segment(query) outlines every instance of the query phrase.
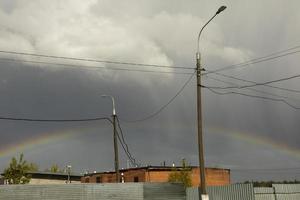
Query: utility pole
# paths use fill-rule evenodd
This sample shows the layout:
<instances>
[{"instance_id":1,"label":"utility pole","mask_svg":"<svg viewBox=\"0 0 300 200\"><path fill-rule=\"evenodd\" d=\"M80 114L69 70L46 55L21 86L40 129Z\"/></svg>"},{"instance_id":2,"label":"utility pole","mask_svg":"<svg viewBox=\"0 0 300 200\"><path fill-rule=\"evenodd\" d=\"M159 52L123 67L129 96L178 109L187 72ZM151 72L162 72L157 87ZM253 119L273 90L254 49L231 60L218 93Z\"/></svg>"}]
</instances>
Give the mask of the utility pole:
<instances>
[{"instance_id":1,"label":"utility pole","mask_svg":"<svg viewBox=\"0 0 300 200\"><path fill-rule=\"evenodd\" d=\"M116 177L116 183L119 183L120 181L119 161L118 154L118 143L117 138L116 121L116 115L115 102L113 96L109 95L100 95L103 97L109 97L112 101L112 109L113 133L114 151L114 162Z\"/></svg>"},{"instance_id":2,"label":"utility pole","mask_svg":"<svg viewBox=\"0 0 300 200\"><path fill-rule=\"evenodd\" d=\"M197 52L196 57L196 67L197 79L197 118L198 138L198 153L199 151L198 157L199 155L200 178L201 198L198 199L204 200L204 198L202 198L202 195L206 195L207 194L206 189L206 180L205 173L204 154L203 140L203 136L202 129L203 131L202 124L202 105L201 76L201 70L202 72L201 65L201 56L199 52Z\"/></svg>"},{"instance_id":3,"label":"utility pole","mask_svg":"<svg viewBox=\"0 0 300 200\"><path fill-rule=\"evenodd\" d=\"M209 200L209 197L206 190L206 186L205 167L204 155L203 134L203 130L202 123L203 125L202 118L202 104L201 83L201 74L202 70L204 70L201 66L201 57L199 45L200 41L200 37L203 30L215 16L226 9L226 6L221 6L218 10L213 17L212 16L201 29L198 36L197 51L196 56L196 60L197 90L197 121L198 145L198 149L200 176L200 183L199 200Z\"/></svg>"},{"instance_id":4,"label":"utility pole","mask_svg":"<svg viewBox=\"0 0 300 200\"><path fill-rule=\"evenodd\" d=\"M116 181L117 183L120 182L120 176L119 167L118 150L117 138L116 123L116 115L117 114L113 113L113 131L114 147L114 152L115 156L114 154L115 159L114 161L115 167L116 177Z\"/></svg>"}]
</instances>

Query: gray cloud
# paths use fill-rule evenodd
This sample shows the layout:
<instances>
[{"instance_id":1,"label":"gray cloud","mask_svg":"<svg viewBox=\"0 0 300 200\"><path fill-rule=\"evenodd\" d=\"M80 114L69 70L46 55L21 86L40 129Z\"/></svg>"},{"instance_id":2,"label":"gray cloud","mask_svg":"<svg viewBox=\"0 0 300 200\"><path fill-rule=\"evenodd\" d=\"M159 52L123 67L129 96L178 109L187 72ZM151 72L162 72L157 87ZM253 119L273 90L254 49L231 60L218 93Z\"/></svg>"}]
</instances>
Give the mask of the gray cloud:
<instances>
[{"instance_id":1,"label":"gray cloud","mask_svg":"<svg viewBox=\"0 0 300 200\"><path fill-rule=\"evenodd\" d=\"M229 9L213 21L205 31L201 40L202 59L204 67L209 70L261 56L297 45L300 30L294 23L300 16L296 8L300 4L296 1L253 1L249 2L231 1L192 1L188 3L181 1L99 1L19 1L0 1L0 50L21 51L42 54L168 65L181 65L193 68L197 34L201 26L215 11L218 6L224 3ZM1 116L29 117L34 118L81 118L111 115L111 104L108 100L100 98L100 94L112 94L116 100L117 111L121 119L128 120L140 119L156 111L174 95L189 77L185 75L159 74L104 70L91 70L64 68L60 66L43 65L26 63L13 63L0 61L0 104ZM281 103L238 96L219 96L204 90L203 98L206 156L208 166L240 168L285 168L298 166L300 161L299 154L299 112ZM61 165L72 163L76 171L92 170L113 170L111 126L104 122L53 124L0 121L1 128L0 155L0 168L3 169L11 157L23 151L26 157L45 168L54 163ZM130 148L135 156L145 164L159 165L163 160L168 163L177 162L185 156L193 165L197 165L195 79L183 91L165 110L155 117L146 121L132 124L121 121ZM246 69L232 70L224 73L261 82L300 73L297 65L299 58L297 54L280 59L251 66ZM288 172L281 174L260 174L252 172L234 172L232 180L294 178L295 172ZM0 54L1 58L10 58L84 65L95 65L101 67L117 67L113 65L59 60ZM237 130L249 137L266 138L269 143L242 140L229 136ZM293 98L292 103L299 106L299 95L266 88L260 89ZM284 87L298 89L299 79L276 84ZM42 136L58 138L40 143L36 140ZM69 131L74 132L71 136L59 138L56 133L64 133ZM204 83L208 85L218 85L219 83L203 78ZM126 166L126 157L121 153L122 167ZM36 145L19 145L31 142ZM219 127L219 131L214 131L213 127Z\"/></svg>"}]
</instances>

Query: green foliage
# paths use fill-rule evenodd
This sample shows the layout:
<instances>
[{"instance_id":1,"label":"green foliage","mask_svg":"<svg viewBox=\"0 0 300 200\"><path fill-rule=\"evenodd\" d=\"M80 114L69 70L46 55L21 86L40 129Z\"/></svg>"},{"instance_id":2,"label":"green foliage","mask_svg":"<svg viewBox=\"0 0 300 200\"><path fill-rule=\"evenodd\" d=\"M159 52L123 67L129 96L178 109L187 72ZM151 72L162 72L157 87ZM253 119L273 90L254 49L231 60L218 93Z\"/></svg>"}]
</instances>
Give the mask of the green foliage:
<instances>
[{"instance_id":1,"label":"green foliage","mask_svg":"<svg viewBox=\"0 0 300 200\"><path fill-rule=\"evenodd\" d=\"M253 181L249 182L251 181L246 181L244 182L245 184L250 183L252 183L254 187L272 187L272 184L299 184L300 182L300 181L295 180L293 181Z\"/></svg>"},{"instance_id":2,"label":"green foliage","mask_svg":"<svg viewBox=\"0 0 300 200\"><path fill-rule=\"evenodd\" d=\"M9 184L26 184L30 182L30 175L28 175L28 172L33 171L37 171L38 169L37 165L33 163L28 163L25 159L24 161L24 156L22 152L18 160L14 157L12 158L8 168L4 169L4 178L8 183Z\"/></svg>"},{"instance_id":3,"label":"green foliage","mask_svg":"<svg viewBox=\"0 0 300 200\"><path fill-rule=\"evenodd\" d=\"M49 169L44 170L47 172L49 172L56 173L63 172L63 170L61 170L57 164L52 165Z\"/></svg>"},{"instance_id":4,"label":"green foliage","mask_svg":"<svg viewBox=\"0 0 300 200\"><path fill-rule=\"evenodd\" d=\"M174 168L173 172L170 173L168 178L168 182L177 183L183 183L183 184L185 188L190 187L192 186L191 173L191 168L186 166L186 163L184 159L182 161L182 168Z\"/></svg>"},{"instance_id":5,"label":"green foliage","mask_svg":"<svg viewBox=\"0 0 300 200\"><path fill-rule=\"evenodd\" d=\"M29 165L31 173L32 172L37 172L38 170L38 165L34 163L30 163Z\"/></svg>"}]
</instances>

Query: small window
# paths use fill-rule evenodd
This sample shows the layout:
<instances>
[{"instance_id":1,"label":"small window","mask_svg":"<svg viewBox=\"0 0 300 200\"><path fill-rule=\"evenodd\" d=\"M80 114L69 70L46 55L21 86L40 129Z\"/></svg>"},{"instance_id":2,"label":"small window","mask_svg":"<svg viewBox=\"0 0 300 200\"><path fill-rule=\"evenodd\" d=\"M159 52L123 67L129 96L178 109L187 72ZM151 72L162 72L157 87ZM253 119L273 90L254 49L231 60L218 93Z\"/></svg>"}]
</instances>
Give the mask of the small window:
<instances>
[{"instance_id":1,"label":"small window","mask_svg":"<svg viewBox=\"0 0 300 200\"><path fill-rule=\"evenodd\" d=\"M134 182L139 182L139 179L136 175L134 178Z\"/></svg>"},{"instance_id":2,"label":"small window","mask_svg":"<svg viewBox=\"0 0 300 200\"><path fill-rule=\"evenodd\" d=\"M85 183L89 183L89 178L86 178L85 181Z\"/></svg>"},{"instance_id":3,"label":"small window","mask_svg":"<svg viewBox=\"0 0 300 200\"><path fill-rule=\"evenodd\" d=\"M97 178L96 176L96 183L102 183L102 179L99 175Z\"/></svg>"}]
</instances>

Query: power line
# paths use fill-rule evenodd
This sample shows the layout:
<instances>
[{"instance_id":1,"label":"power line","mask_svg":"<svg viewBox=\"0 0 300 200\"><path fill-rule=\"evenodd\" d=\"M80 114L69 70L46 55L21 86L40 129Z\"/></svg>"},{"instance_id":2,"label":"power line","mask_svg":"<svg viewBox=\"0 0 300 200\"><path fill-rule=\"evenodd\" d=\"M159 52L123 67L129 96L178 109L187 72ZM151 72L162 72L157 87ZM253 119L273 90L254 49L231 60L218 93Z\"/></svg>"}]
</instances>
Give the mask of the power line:
<instances>
[{"instance_id":1,"label":"power line","mask_svg":"<svg viewBox=\"0 0 300 200\"><path fill-rule=\"evenodd\" d=\"M94 121L107 120L111 122L111 120L109 118L105 117L90 118L76 119L48 119L30 118L23 118L5 117L0 117L0 120L18 121L35 122L85 122Z\"/></svg>"},{"instance_id":2,"label":"power line","mask_svg":"<svg viewBox=\"0 0 300 200\"><path fill-rule=\"evenodd\" d=\"M39 54L22 52L10 51L0 50L0 53L12 54L17 55L31 56L38 57L50 58L68 60L82 61L89 62L93 62L110 64L127 65L141 66L152 67L162 68L179 69L189 69L187 70L193 69L189 67L177 66L162 65L152 64L137 63L131 62L114 61L108 60L101 60L85 58L68 57L64 56L56 56L43 54Z\"/></svg>"},{"instance_id":3,"label":"power line","mask_svg":"<svg viewBox=\"0 0 300 200\"><path fill-rule=\"evenodd\" d=\"M251 85L237 86L220 87L214 86L208 86L209 88L216 89L240 89L252 87L259 86L269 85L268 84L280 82L293 79L295 78L299 78L300 77L300 73L299 75L296 75L292 76L279 79L269 81L261 83L255 83Z\"/></svg>"},{"instance_id":4,"label":"power line","mask_svg":"<svg viewBox=\"0 0 300 200\"><path fill-rule=\"evenodd\" d=\"M119 133L120 132L116 131L117 135L117 137L121 145L121 146L125 153L128 158L132 164L136 166L134 163L135 163L135 162L129 153L127 152L126 148L123 143L121 137L120 139Z\"/></svg>"},{"instance_id":5,"label":"power line","mask_svg":"<svg viewBox=\"0 0 300 200\"><path fill-rule=\"evenodd\" d=\"M300 101L300 99L293 98L281 95L276 94L269 92L264 91L252 88L245 88L245 89L259 93L268 95L272 96L279 97L287 99L295 100ZM204 76L206 77L213 80L224 83L236 86L238 90L239 88L240 90L240 86L238 84L228 81L226 81L213 77L206 75L208 76Z\"/></svg>"},{"instance_id":6,"label":"power line","mask_svg":"<svg viewBox=\"0 0 300 200\"><path fill-rule=\"evenodd\" d=\"M245 79L244 79L237 77L233 76L220 73L216 72L214 74L224 77L229 78L236 80L238 80L244 82L256 84L257 82ZM267 84L263 86L267 87L280 90L285 91L297 93L300 93L300 90L297 90L286 88L270 85L267 85Z\"/></svg>"},{"instance_id":7,"label":"power line","mask_svg":"<svg viewBox=\"0 0 300 200\"><path fill-rule=\"evenodd\" d=\"M149 119L154 117L164 110L167 106L173 102L176 98L184 89L192 79L194 76L196 72L196 70L187 80L183 85L171 99L165 104L158 109L158 110L151 114L140 119L132 120L128 120L120 119L123 121L127 123L132 123L145 121Z\"/></svg>"},{"instance_id":8,"label":"power line","mask_svg":"<svg viewBox=\"0 0 300 200\"><path fill-rule=\"evenodd\" d=\"M278 52L274 53L261 57L256 58L243 62L236 64L230 65L223 67L220 68L215 70L207 71L208 72L201 74L204 75L217 72L223 71L240 68L251 64L255 64L268 61L271 60L283 57L290 55L297 54L295 53L300 53L300 50L290 52L286 53L283 53L294 49L296 49L300 47L300 46L296 46L296 47L291 48ZM284 54L281 54L282 53ZM278 55L279 54L281 55Z\"/></svg>"},{"instance_id":9,"label":"power line","mask_svg":"<svg viewBox=\"0 0 300 200\"><path fill-rule=\"evenodd\" d=\"M0 120L18 121L33 122L74 122L86 122L95 121L106 120L110 122L111 124L113 123L111 119L106 117L89 118L77 119L48 119L30 118L24 118L6 117L0 117ZM117 117L118 125L122 137L121 139L117 130L117 135L122 147L125 152L127 156L130 160L134 166L138 166L138 164L136 164L136 160L133 157L129 151L128 145L127 144L123 135L123 132L120 125L118 118Z\"/></svg>"},{"instance_id":10,"label":"power line","mask_svg":"<svg viewBox=\"0 0 300 200\"><path fill-rule=\"evenodd\" d=\"M9 62L28 63L42 64L45 65L51 65L51 67L54 67L54 65L59 66L66 67L64 68L68 68L85 69L83 70L92 69L113 70L120 71L142 72L147 73L151 73L168 74L172 74L189 75L193 73L184 72L168 71L163 71L147 70L143 70L128 68L107 67L97 66L78 65L61 63L52 62L36 61L31 61L19 59L12 59L4 58L0 58L0 60L6 61Z\"/></svg>"},{"instance_id":11,"label":"power line","mask_svg":"<svg viewBox=\"0 0 300 200\"><path fill-rule=\"evenodd\" d=\"M292 108L296 109L296 110L300 109L300 108L295 106L291 104L285 100L284 99L280 99L268 97L260 96L256 95L252 95L238 92L233 91L227 92L220 92L216 91L213 89L209 87L202 85L200 86L204 88L205 88L216 94L221 95L225 95L234 94L242 96L251 97L261 99L273 101L279 102L283 102L284 103Z\"/></svg>"},{"instance_id":12,"label":"power line","mask_svg":"<svg viewBox=\"0 0 300 200\"><path fill-rule=\"evenodd\" d=\"M237 171L288 171L292 170L293 172L293 170L297 171L300 170L300 168L233 168L230 170Z\"/></svg>"},{"instance_id":13,"label":"power line","mask_svg":"<svg viewBox=\"0 0 300 200\"><path fill-rule=\"evenodd\" d=\"M118 118L118 116L116 116L118 127L120 131L121 139L118 133L118 136L119 140L127 156L131 162L133 166L139 166L136 162L136 160L132 155L129 150L128 144L126 143L123 132L121 127L120 122Z\"/></svg>"},{"instance_id":14,"label":"power line","mask_svg":"<svg viewBox=\"0 0 300 200\"><path fill-rule=\"evenodd\" d=\"M234 173L245 174L262 174L260 173L267 174L279 174L279 173L283 175L284 174L300 175L300 172L297 172L293 171L295 172L285 171L237 171L233 170Z\"/></svg>"}]
</instances>

